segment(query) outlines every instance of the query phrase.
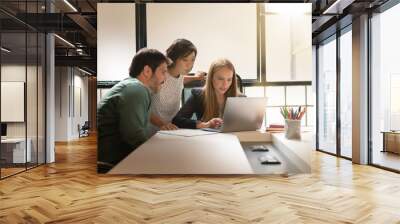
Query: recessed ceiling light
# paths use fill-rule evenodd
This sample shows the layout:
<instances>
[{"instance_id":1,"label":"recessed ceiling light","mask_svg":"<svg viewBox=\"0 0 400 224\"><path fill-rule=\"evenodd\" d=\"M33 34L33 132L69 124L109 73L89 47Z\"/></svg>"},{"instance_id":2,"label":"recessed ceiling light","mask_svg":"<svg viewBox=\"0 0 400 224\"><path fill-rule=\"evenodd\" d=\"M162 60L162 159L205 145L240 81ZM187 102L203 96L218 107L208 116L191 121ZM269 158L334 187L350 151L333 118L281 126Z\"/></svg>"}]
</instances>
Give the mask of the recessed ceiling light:
<instances>
[{"instance_id":1,"label":"recessed ceiling light","mask_svg":"<svg viewBox=\"0 0 400 224\"><path fill-rule=\"evenodd\" d=\"M354 2L356 0L337 0L327 8L322 14L342 14L344 9Z\"/></svg>"},{"instance_id":2,"label":"recessed ceiling light","mask_svg":"<svg viewBox=\"0 0 400 224\"><path fill-rule=\"evenodd\" d=\"M64 1L73 11L78 12L78 11L68 0L64 0Z\"/></svg>"},{"instance_id":3,"label":"recessed ceiling light","mask_svg":"<svg viewBox=\"0 0 400 224\"><path fill-rule=\"evenodd\" d=\"M60 36L56 34L53 35L68 45L74 48L75 48L75 45L74 45L70 42Z\"/></svg>"},{"instance_id":4,"label":"recessed ceiling light","mask_svg":"<svg viewBox=\"0 0 400 224\"><path fill-rule=\"evenodd\" d=\"M12 51L4 47L1 47L1 51L3 51L7 53L10 53Z\"/></svg>"},{"instance_id":5,"label":"recessed ceiling light","mask_svg":"<svg viewBox=\"0 0 400 224\"><path fill-rule=\"evenodd\" d=\"M90 76L93 75L91 73L85 70L78 67L78 71L79 70L84 73Z\"/></svg>"}]
</instances>

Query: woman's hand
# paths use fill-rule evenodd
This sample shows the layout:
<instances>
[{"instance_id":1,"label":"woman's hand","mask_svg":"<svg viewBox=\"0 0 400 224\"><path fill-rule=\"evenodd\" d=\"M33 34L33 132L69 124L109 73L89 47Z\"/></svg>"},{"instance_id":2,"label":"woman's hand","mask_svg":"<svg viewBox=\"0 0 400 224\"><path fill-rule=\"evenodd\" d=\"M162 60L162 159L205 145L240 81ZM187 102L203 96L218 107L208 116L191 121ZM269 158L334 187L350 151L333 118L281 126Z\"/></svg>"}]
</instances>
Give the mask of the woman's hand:
<instances>
[{"instance_id":1,"label":"woman's hand","mask_svg":"<svg viewBox=\"0 0 400 224\"><path fill-rule=\"evenodd\" d=\"M177 130L178 128L178 127L171 123L167 123L169 124L166 124L160 127L160 130Z\"/></svg>"},{"instance_id":2,"label":"woman's hand","mask_svg":"<svg viewBox=\"0 0 400 224\"><path fill-rule=\"evenodd\" d=\"M220 118L214 118L212 119L207 122L199 122L196 124L196 128L198 129L207 128L218 128L223 124L223 120Z\"/></svg>"},{"instance_id":3,"label":"woman's hand","mask_svg":"<svg viewBox=\"0 0 400 224\"><path fill-rule=\"evenodd\" d=\"M223 120L220 118L214 118L210 120L206 123L209 123L209 128L218 128L223 124Z\"/></svg>"},{"instance_id":4,"label":"woman's hand","mask_svg":"<svg viewBox=\"0 0 400 224\"><path fill-rule=\"evenodd\" d=\"M196 127L197 129L208 128L209 126L208 122L198 122L196 125Z\"/></svg>"},{"instance_id":5,"label":"woman's hand","mask_svg":"<svg viewBox=\"0 0 400 224\"><path fill-rule=\"evenodd\" d=\"M199 71L193 76L197 78L195 79L198 80L202 81L206 79L206 73L204 72Z\"/></svg>"}]
</instances>

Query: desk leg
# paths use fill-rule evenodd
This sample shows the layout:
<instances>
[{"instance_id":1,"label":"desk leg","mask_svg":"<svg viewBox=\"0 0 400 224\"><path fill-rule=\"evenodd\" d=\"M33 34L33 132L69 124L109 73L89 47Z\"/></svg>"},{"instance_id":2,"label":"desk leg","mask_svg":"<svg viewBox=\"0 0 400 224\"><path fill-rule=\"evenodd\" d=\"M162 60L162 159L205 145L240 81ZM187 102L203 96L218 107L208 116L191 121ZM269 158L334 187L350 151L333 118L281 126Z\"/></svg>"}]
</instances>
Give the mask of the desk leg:
<instances>
[{"instance_id":1,"label":"desk leg","mask_svg":"<svg viewBox=\"0 0 400 224\"><path fill-rule=\"evenodd\" d=\"M383 134L383 148L381 152L386 152L386 134L385 133L381 133Z\"/></svg>"}]
</instances>

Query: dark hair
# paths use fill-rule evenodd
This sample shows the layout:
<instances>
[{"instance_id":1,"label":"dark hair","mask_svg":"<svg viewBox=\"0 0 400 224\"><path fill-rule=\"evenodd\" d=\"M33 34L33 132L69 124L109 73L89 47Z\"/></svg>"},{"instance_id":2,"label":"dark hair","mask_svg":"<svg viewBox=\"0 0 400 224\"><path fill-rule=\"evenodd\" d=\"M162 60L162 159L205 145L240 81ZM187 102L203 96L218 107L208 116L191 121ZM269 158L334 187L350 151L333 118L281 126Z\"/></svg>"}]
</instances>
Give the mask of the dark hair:
<instances>
[{"instance_id":1,"label":"dark hair","mask_svg":"<svg viewBox=\"0 0 400 224\"><path fill-rule=\"evenodd\" d=\"M155 49L153 49L141 48L133 58L129 69L129 75L134 78L136 78L143 70L146 65L147 65L152 69L153 73L159 65L165 62L167 64L169 63L169 59L162 53Z\"/></svg>"},{"instance_id":2,"label":"dark hair","mask_svg":"<svg viewBox=\"0 0 400 224\"><path fill-rule=\"evenodd\" d=\"M174 66L177 59L182 58L187 56L193 52L197 55L197 49L194 45L193 43L186 39L177 39L170 45L166 51L166 55L172 60L172 64L170 64L170 66Z\"/></svg>"}]
</instances>

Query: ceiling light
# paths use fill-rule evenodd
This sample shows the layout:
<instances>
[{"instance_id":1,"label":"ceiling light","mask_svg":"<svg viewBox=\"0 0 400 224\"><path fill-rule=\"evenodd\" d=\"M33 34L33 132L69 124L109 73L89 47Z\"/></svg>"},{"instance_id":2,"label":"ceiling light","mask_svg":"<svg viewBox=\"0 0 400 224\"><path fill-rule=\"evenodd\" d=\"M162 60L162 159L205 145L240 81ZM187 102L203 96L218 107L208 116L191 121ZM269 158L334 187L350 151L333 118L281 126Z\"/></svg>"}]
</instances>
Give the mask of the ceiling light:
<instances>
[{"instance_id":1,"label":"ceiling light","mask_svg":"<svg viewBox=\"0 0 400 224\"><path fill-rule=\"evenodd\" d=\"M7 53L10 53L12 51L4 47L1 47L1 51L3 51Z\"/></svg>"},{"instance_id":2,"label":"ceiling light","mask_svg":"<svg viewBox=\"0 0 400 224\"><path fill-rule=\"evenodd\" d=\"M78 12L78 10L69 2L67 1L69 0L64 0L64 1L73 11Z\"/></svg>"},{"instance_id":3,"label":"ceiling light","mask_svg":"<svg viewBox=\"0 0 400 224\"><path fill-rule=\"evenodd\" d=\"M337 0L325 10L324 11L322 14L342 14L344 9L354 2L356 0Z\"/></svg>"},{"instance_id":4,"label":"ceiling light","mask_svg":"<svg viewBox=\"0 0 400 224\"><path fill-rule=\"evenodd\" d=\"M75 45L74 45L70 42L60 36L56 34L53 35L68 45L74 48L75 48Z\"/></svg>"},{"instance_id":5,"label":"ceiling light","mask_svg":"<svg viewBox=\"0 0 400 224\"><path fill-rule=\"evenodd\" d=\"M90 76L93 75L87 71L82 69L78 67L78 71L79 70L84 73Z\"/></svg>"}]
</instances>

